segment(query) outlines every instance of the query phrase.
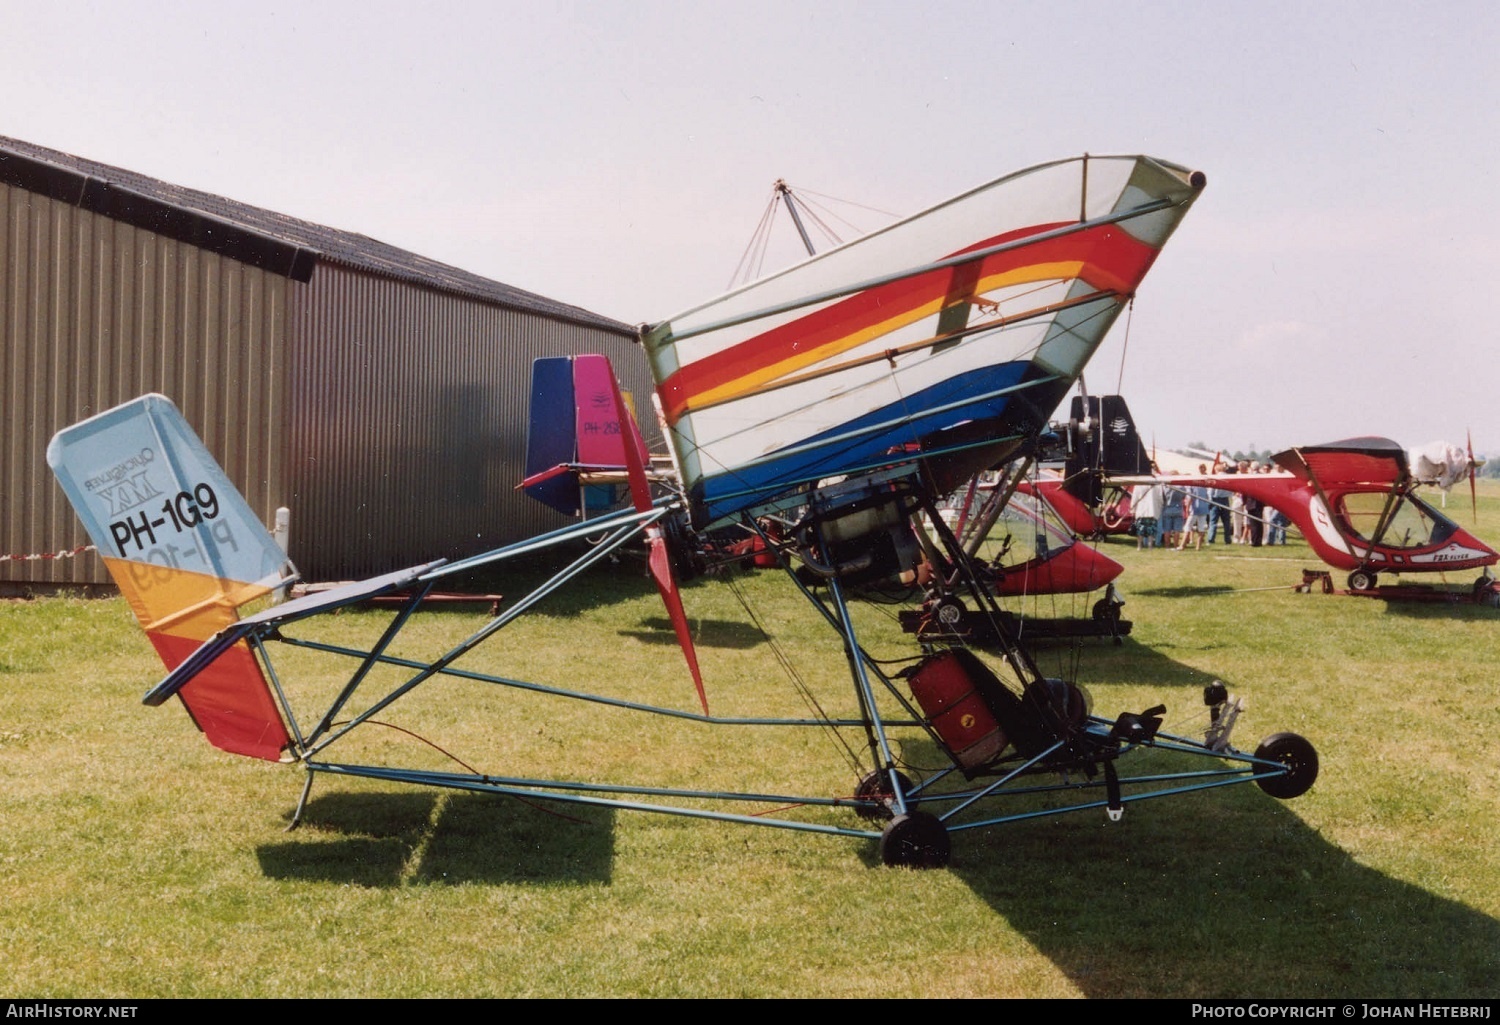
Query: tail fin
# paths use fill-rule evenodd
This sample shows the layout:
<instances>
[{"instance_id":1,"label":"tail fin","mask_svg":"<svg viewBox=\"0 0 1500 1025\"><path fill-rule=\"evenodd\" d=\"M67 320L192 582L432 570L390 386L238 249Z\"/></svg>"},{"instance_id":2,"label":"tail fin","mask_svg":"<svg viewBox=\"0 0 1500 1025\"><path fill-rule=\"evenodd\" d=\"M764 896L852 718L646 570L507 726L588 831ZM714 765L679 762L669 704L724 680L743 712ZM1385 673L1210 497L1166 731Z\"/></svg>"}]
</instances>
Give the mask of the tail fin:
<instances>
[{"instance_id":1,"label":"tail fin","mask_svg":"<svg viewBox=\"0 0 1500 1025\"><path fill-rule=\"evenodd\" d=\"M204 642L237 620L237 608L268 593L295 575L284 554L169 399L151 393L60 431L48 444L47 460L114 579L168 669L174 669ZM276 761L291 741L259 664L243 640L180 690L192 719L217 748Z\"/></svg>"},{"instance_id":2,"label":"tail fin","mask_svg":"<svg viewBox=\"0 0 1500 1025\"><path fill-rule=\"evenodd\" d=\"M533 362L525 478L520 485L530 496L563 513L579 516L593 506L583 478L618 477L623 484L627 468L626 445L631 445L644 466L650 461L633 419L629 396L620 392L608 359L600 354L539 358ZM616 497L612 493L602 505L613 505ZM613 483L592 486L613 487Z\"/></svg>"},{"instance_id":3,"label":"tail fin","mask_svg":"<svg viewBox=\"0 0 1500 1025\"><path fill-rule=\"evenodd\" d=\"M1099 396L1074 396L1071 407L1071 419L1075 422L1092 421L1094 428L1078 445L1067 461L1065 470L1068 492L1090 506L1098 505L1103 495L1099 475L1142 475L1152 473L1150 460L1124 398L1116 395Z\"/></svg>"},{"instance_id":4,"label":"tail fin","mask_svg":"<svg viewBox=\"0 0 1500 1025\"><path fill-rule=\"evenodd\" d=\"M533 366L526 477L521 486L533 497L563 512L580 515L583 477L618 477L627 488L636 510L646 512L653 504L647 472L650 458L627 395L621 390L607 357L598 354L536 359ZM660 526L651 526L648 535L648 569L660 593L691 674L705 715L709 711L699 664L664 535Z\"/></svg>"}]
</instances>

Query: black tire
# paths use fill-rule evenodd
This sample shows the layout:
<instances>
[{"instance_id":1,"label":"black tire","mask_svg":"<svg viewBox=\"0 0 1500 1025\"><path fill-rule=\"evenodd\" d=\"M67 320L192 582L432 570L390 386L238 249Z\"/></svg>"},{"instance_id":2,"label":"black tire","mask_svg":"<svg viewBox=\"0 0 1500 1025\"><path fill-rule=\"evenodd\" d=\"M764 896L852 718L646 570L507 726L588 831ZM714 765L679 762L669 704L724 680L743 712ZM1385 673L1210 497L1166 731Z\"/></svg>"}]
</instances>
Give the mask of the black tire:
<instances>
[{"instance_id":1,"label":"black tire","mask_svg":"<svg viewBox=\"0 0 1500 1025\"><path fill-rule=\"evenodd\" d=\"M1377 575L1374 570L1364 569L1357 569L1348 575L1347 584L1350 590L1359 591L1365 591L1374 590L1377 585Z\"/></svg>"},{"instance_id":2,"label":"black tire","mask_svg":"<svg viewBox=\"0 0 1500 1025\"><path fill-rule=\"evenodd\" d=\"M1267 766L1256 765L1257 785L1268 795L1283 800L1295 798L1305 793L1315 783L1319 766L1316 751L1309 741L1297 734L1286 732L1272 735L1264 740L1256 750L1255 757L1261 760L1279 763L1287 768L1286 774L1264 775L1275 771Z\"/></svg>"},{"instance_id":3,"label":"black tire","mask_svg":"<svg viewBox=\"0 0 1500 1025\"><path fill-rule=\"evenodd\" d=\"M882 862L889 867L938 868L946 866L951 854L950 840L946 828L937 817L928 813L918 811L902 816L896 816L887 826L881 837L880 850Z\"/></svg>"},{"instance_id":4,"label":"black tire","mask_svg":"<svg viewBox=\"0 0 1500 1025\"><path fill-rule=\"evenodd\" d=\"M1043 721L1056 722L1063 726L1082 727L1086 722L1091 711L1092 701L1087 692L1074 683L1058 679L1044 679L1028 685L1023 694L1033 709L1043 717Z\"/></svg>"},{"instance_id":5,"label":"black tire","mask_svg":"<svg viewBox=\"0 0 1500 1025\"><path fill-rule=\"evenodd\" d=\"M866 805L857 805L854 810L862 818L868 820L880 820L892 818L892 811L884 802L893 797L886 770L874 770L863 777L856 788L855 797L862 801L877 801L882 803L874 807ZM903 795L909 794L913 785L906 775L898 771L896 775ZM908 800L908 808L914 807L916 802Z\"/></svg>"}]
</instances>

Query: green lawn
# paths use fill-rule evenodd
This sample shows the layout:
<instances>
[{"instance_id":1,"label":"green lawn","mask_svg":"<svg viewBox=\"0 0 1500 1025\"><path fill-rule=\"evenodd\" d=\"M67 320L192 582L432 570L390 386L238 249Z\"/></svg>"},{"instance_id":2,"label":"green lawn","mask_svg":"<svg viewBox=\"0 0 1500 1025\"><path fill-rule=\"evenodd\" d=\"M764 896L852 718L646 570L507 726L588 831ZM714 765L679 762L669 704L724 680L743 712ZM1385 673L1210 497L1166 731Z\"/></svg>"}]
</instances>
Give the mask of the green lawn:
<instances>
[{"instance_id":1,"label":"green lawn","mask_svg":"<svg viewBox=\"0 0 1500 1025\"><path fill-rule=\"evenodd\" d=\"M1500 609L1294 594L1302 567L1317 565L1305 547L1143 553L1111 542L1134 631L1122 648L1098 641L1038 649L1045 671L1078 677L1102 715L1167 703L1167 726L1194 730L1203 684L1218 678L1249 699L1236 744L1292 729L1317 744L1323 771L1310 793L1283 804L1250 785L1132 806L1119 824L1091 811L955 836L952 866L938 872L884 869L872 842L728 824L319 778L302 829L283 832L303 780L300 769L226 756L206 745L177 705L148 710L138 700L162 670L122 601L54 599L0 603L0 947L10 996L1226 996L1500 996L1500 701L1495 692ZM832 794L849 793L852 771L824 733L687 725L454 680L429 685L380 716L488 772ZM691 708L697 700L651 586L628 560L499 635L475 662L493 671ZM726 584L709 579L685 588L715 714L805 713L801 698ZM837 644L777 575L739 577L744 595L829 712L847 712L850 692ZM346 753L450 770L453 761L404 732L368 727ZM479 610L440 611L401 639L402 654L430 654L483 619ZM915 650L881 607L862 611L872 654L897 659ZM317 662L295 656L286 680L299 699L337 686ZM369 640L388 614L350 611L327 622L332 637ZM1500 540L1500 483L1482 482L1478 534ZM930 743L906 736L900 753L916 770L936 764ZM1088 605L1062 598L1037 611L1050 616ZM850 813L829 809L809 817L857 824ZM1468 525L1467 494L1449 504Z\"/></svg>"}]
</instances>

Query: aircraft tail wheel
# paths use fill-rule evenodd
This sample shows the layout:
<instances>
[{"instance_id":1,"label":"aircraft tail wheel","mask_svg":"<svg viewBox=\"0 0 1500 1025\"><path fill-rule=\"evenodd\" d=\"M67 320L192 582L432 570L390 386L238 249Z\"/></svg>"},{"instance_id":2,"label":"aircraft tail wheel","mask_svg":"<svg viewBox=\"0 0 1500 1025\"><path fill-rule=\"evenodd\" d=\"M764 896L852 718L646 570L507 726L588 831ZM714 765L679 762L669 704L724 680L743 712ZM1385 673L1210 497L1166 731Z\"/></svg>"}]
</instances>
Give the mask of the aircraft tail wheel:
<instances>
[{"instance_id":1,"label":"aircraft tail wheel","mask_svg":"<svg viewBox=\"0 0 1500 1025\"><path fill-rule=\"evenodd\" d=\"M860 780L854 795L860 801L879 801L878 806L860 805L855 806L856 813L862 818L869 820L892 818L892 811L886 803L893 797L888 771L876 770L867 774ZM903 773L897 772L896 776L904 797L910 794L913 784ZM916 802L907 796L908 808Z\"/></svg>"},{"instance_id":2,"label":"aircraft tail wheel","mask_svg":"<svg viewBox=\"0 0 1500 1025\"><path fill-rule=\"evenodd\" d=\"M1350 590L1359 591L1373 590L1377 583L1377 577L1375 571L1360 569L1351 573L1347 579L1347 584Z\"/></svg>"},{"instance_id":3,"label":"aircraft tail wheel","mask_svg":"<svg viewBox=\"0 0 1500 1025\"><path fill-rule=\"evenodd\" d=\"M886 827L880 841L881 862L890 867L904 866L915 868L941 868L948 863L951 851L950 840L945 826L935 815L918 811L902 816L896 816Z\"/></svg>"},{"instance_id":4,"label":"aircraft tail wheel","mask_svg":"<svg viewBox=\"0 0 1500 1025\"><path fill-rule=\"evenodd\" d=\"M1284 800L1298 797L1307 791L1316 780L1319 764L1315 749L1305 738L1293 733L1286 732L1272 735L1264 740L1254 753L1257 759L1279 763L1287 768L1287 773L1278 775L1263 775L1275 771L1267 766L1256 766L1257 785L1270 796Z\"/></svg>"}]
</instances>

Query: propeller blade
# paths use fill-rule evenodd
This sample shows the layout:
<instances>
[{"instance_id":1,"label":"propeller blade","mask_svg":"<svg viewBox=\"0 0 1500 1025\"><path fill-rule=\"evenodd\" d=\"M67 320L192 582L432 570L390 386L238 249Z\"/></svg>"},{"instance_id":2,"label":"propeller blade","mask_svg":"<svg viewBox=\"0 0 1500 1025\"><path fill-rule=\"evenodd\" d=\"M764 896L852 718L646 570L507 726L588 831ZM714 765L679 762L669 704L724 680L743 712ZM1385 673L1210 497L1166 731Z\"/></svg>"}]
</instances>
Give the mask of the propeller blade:
<instances>
[{"instance_id":1,"label":"propeller blade","mask_svg":"<svg viewBox=\"0 0 1500 1025\"><path fill-rule=\"evenodd\" d=\"M694 682L705 715L710 714L705 691L688 622L672 568L666 540L659 526L648 528L648 566L667 611ZM617 380L611 372L614 400L623 433L628 433L624 449L633 502L638 512L645 512L653 506L649 481L645 473L643 455L645 446L634 418L623 401Z\"/></svg>"},{"instance_id":2,"label":"propeller blade","mask_svg":"<svg viewBox=\"0 0 1500 1025\"><path fill-rule=\"evenodd\" d=\"M666 540L656 528L651 528L649 562L651 574L666 607L679 643L691 674L705 715L710 714L703 682L690 629L671 567Z\"/></svg>"},{"instance_id":3,"label":"propeller blade","mask_svg":"<svg viewBox=\"0 0 1500 1025\"><path fill-rule=\"evenodd\" d=\"M624 433L628 433L623 447L633 502L638 512L644 512L653 506L649 481L645 473L643 453L645 446L637 424L623 401L617 381L612 378L615 401Z\"/></svg>"},{"instance_id":4,"label":"propeller blade","mask_svg":"<svg viewBox=\"0 0 1500 1025\"><path fill-rule=\"evenodd\" d=\"M1477 525L1477 486L1476 482L1477 468L1472 445L1472 430L1467 428L1466 433L1469 481L1471 488L1471 512L1474 521Z\"/></svg>"}]
</instances>

